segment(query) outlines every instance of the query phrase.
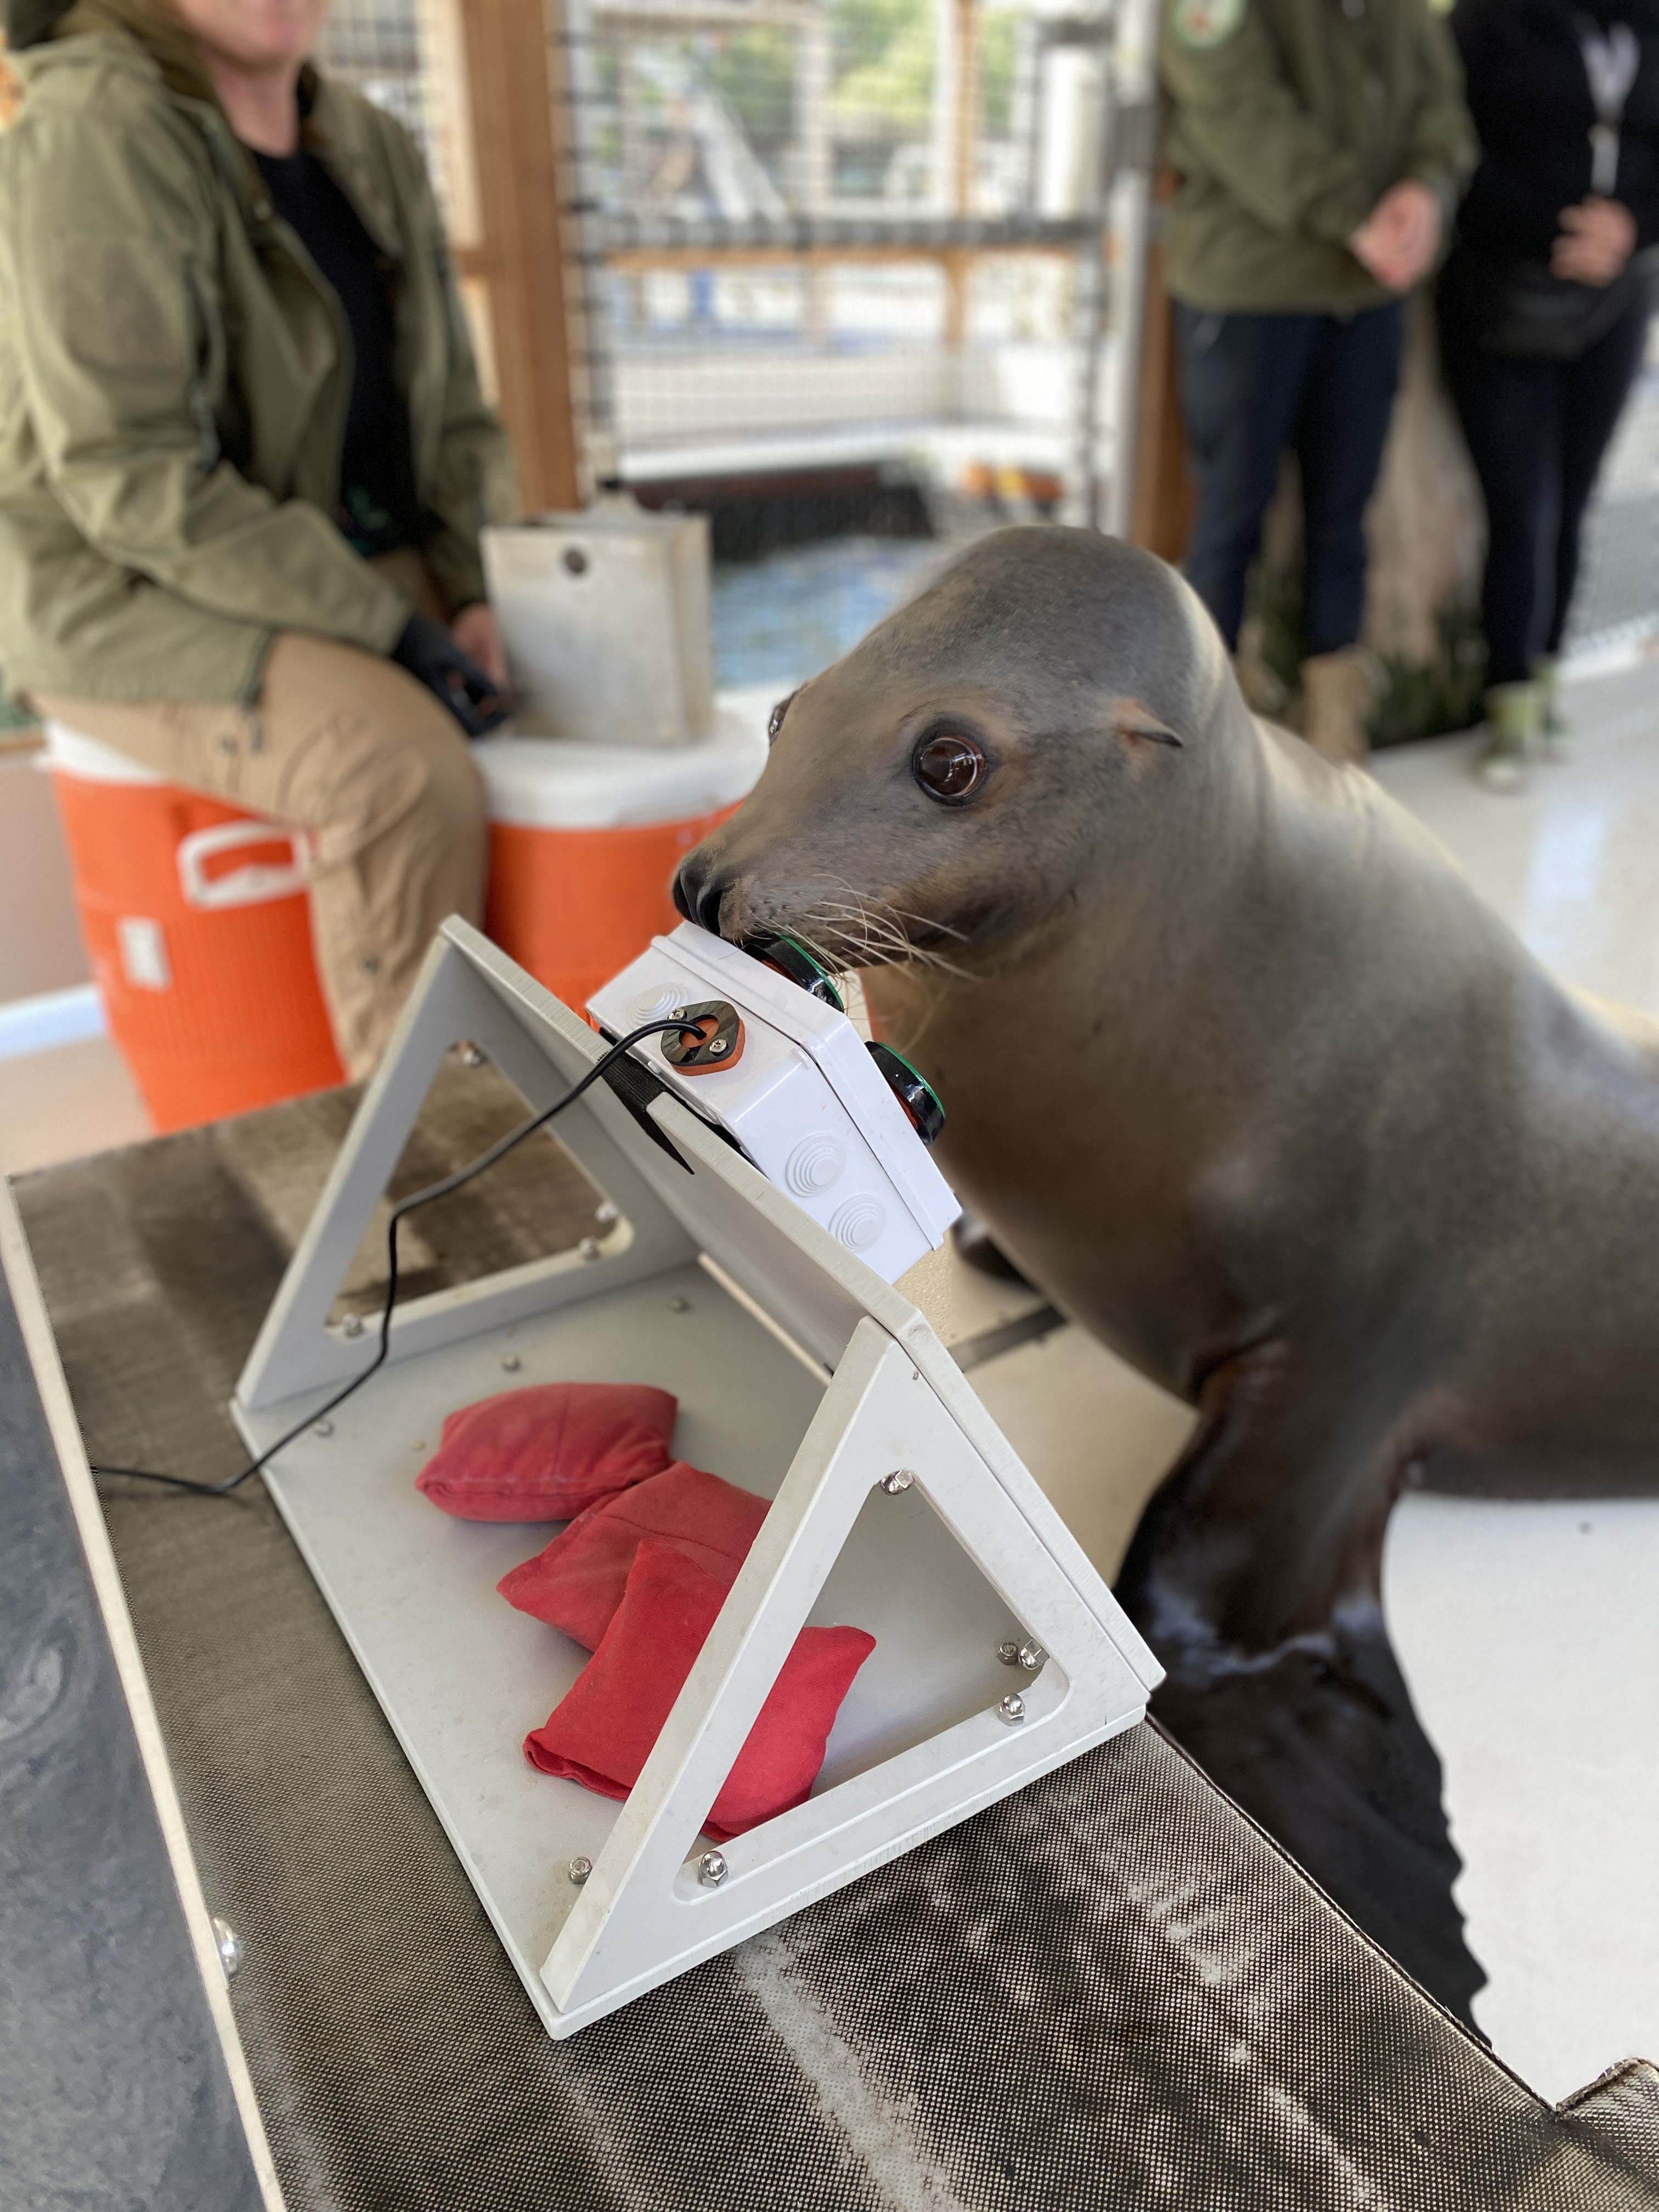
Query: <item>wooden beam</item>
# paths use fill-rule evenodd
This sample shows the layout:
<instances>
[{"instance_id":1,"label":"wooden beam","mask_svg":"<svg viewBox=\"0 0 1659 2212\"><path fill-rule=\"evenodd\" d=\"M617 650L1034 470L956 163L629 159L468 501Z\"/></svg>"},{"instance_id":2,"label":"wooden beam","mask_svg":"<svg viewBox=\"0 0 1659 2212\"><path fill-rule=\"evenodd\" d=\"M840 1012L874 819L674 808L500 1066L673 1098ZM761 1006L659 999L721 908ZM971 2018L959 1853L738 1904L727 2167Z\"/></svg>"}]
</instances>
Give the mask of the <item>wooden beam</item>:
<instances>
[{"instance_id":1,"label":"wooden beam","mask_svg":"<svg viewBox=\"0 0 1659 2212\"><path fill-rule=\"evenodd\" d=\"M1171 304L1164 283L1161 242L1155 235L1148 246L1143 310L1139 404L1135 428L1135 471L1130 541L1171 562L1179 562L1186 550L1194 508L1194 494L1188 466L1179 398L1178 369ZM1160 178L1154 198L1164 202L1171 194L1173 180L1167 173Z\"/></svg>"},{"instance_id":2,"label":"wooden beam","mask_svg":"<svg viewBox=\"0 0 1659 2212\"><path fill-rule=\"evenodd\" d=\"M788 248L759 246L641 246L609 251L603 256L606 268L631 271L720 266L790 268L799 264L855 266L881 262L962 264L964 269L996 257L1045 254L1069 261L1074 258L1075 247L1023 240L985 248L874 240L854 245Z\"/></svg>"},{"instance_id":3,"label":"wooden beam","mask_svg":"<svg viewBox=\"0 0 1659 2212\"><path fill-rule=\"evenodd\" d=\"M464 274L478 276L486 288L500 406L516 456L520 503L526 513L580 505L580 478L560 205L562 196L556 121L562 89L554 0L466 0L458 6L467 82L472 159L477 179L479 234L476 250L458 256Z\"/></svg>"}]
</instances>

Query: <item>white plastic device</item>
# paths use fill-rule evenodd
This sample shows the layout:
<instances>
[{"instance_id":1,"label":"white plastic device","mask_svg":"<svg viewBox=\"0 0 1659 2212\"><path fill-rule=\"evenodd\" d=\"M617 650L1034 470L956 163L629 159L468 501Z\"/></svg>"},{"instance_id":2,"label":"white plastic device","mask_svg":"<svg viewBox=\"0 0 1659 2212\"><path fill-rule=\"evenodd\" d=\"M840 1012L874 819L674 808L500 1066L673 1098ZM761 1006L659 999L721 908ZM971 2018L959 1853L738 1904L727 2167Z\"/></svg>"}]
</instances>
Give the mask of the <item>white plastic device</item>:
<instances>
[{"instance_id":1,"label":"white plastic device","mask_svg":"<svg viewBox=\"0 0 1659 2212\"><path fill-rule=\"evenodd\" d=\"M731 1066L688 1075L669 1062L660 1038L645 1040L635 1050L651 1072L703 1117L725 1129L763 1173L842 1245L890 1282L941 1243L961 1207L849 1018L770 966L693 924L686 922L650 948L588 1000L589 1012L613 1038L684 1006L720 999L736 1007L745 1026L742 1057Z\"/></svg>"}]
</instances>

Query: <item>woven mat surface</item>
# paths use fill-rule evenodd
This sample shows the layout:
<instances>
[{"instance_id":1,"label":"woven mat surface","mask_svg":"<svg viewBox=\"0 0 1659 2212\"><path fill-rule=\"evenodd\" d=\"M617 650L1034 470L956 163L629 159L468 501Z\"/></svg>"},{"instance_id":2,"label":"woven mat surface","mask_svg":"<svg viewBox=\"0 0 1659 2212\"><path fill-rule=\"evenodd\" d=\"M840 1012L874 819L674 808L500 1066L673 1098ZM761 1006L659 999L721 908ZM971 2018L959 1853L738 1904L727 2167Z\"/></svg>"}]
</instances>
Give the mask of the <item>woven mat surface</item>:
<instances>
[{"instance_id":1,"label":"woven mat surface","mask_svg":"<svg viewBox=\"0 0 1659 2212\"><path fill-rule=\"evenodd\" d=\"M1166 1740L1144 1727L562 2045L547 2040L430 1808L270 1504L256 1485L220 1502L106 1483L106 1511L210 1903L243 1935L247 1959L234 1991L240 2028L292 2212L833 2212L910 2207L965 2212L1395 2207L1401 2212L1583 2212L1659 2204L1659 2097L1644 2068L1555 2114L1426 2002ZM338 1093L27 1177L18 1194L91 1455L216 1479L240 1463L225 1403L349 1114ZM586 1232L596 1196L556 1146L538 1142L423 1225L426 1284L532 1257ZM512 1116L493 1076L448 1066L398 1180L406 1188L471 1154ZM356 1289L372 1304L372 1254Z\"/></svg>"}]
</instances>

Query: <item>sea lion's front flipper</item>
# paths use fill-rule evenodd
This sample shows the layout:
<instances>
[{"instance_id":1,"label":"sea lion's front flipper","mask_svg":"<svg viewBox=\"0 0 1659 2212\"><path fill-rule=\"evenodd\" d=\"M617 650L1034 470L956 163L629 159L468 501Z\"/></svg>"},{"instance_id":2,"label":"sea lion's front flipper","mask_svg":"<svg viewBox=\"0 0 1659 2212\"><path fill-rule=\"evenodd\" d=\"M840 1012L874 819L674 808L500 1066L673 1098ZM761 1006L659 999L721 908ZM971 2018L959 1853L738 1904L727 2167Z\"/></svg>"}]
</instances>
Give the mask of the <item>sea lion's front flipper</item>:
<instances>
[{"instance_id":1,"label":"sea lion's front flipper","mask_svg":"<svg viewBox=\"0 0 1659 2212\"><path fill-rule=\"evenodd\" d=\"M1326 1434L1323 1416L1337 1395L1315 1385L1285 1346L1272 1343L1229 1363L1205 1385L1200 1431L1142 1516L1118 1583L1118 1595L1169 1672L1151 1710L1170 1734L1401 1966L1468 2025L1484 1974L1468 1949L1451 1887L1462 1868L1443 1811L1441 1765L1419 1721L1388 1637L1380 1601L1380 1550L1393 1484L1379 1439L1357 1431Z\"/></svg>"},{"instance_id":2,"label":"sea lion's front flipper","mask_svg":"<svg viewBox=\"0 0 1659 2212\"><path fill-rule=\"evenodd\" d=\"M1342 1909L1406 1971L1467 2025L1474 2027L1470 2002L1486 1978L1468 1948L1451 1887L1462 1868L1442 1808L1440 1761L1418 1722L1378 1609L1364 1620L1350 1607L1332 1627L1327 1652L1292 1646L1253 1671L1212 1674L1175 1669L1152 1700L1152 1713L1219 1785L1310 1873Z\"/></svg>"}]
</instances>

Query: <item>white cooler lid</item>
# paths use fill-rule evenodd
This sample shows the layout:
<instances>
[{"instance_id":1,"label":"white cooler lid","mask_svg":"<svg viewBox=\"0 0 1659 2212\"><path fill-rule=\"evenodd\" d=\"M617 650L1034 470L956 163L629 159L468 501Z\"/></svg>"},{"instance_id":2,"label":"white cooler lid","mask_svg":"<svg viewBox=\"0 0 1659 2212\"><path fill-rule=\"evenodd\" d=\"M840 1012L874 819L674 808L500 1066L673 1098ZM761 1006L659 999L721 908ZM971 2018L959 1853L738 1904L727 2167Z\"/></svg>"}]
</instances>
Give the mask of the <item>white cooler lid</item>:
<instances>
[{"instance_id":1,"label":"white cooler lid","mask_svg":"<svg viewBox=\"0 0 1659 2212\"><path fill-rule=\"evenodd\" d=\"M78 780L115 784L160 785L168 779L120 753L52 720L44 724L45 749L39 763L46 771L65 774Z\"/></svg>"},{"instance_id":2,"label":"white cooler lid","mask_svg":"<svg viewBox=\"0 0 1659 2212\"><path fill-rule=\"evenodd\" d=\"M732 805L747 795L760 775L768 750L766 726L775 690L769 685L719 694L712 731L694 744L672 747L609 745L551 738L503 735L483 740L472 749L485 782L489 819L495 823L541 830L602 830L657 825Z\"/></svg>"}]
</instances>

